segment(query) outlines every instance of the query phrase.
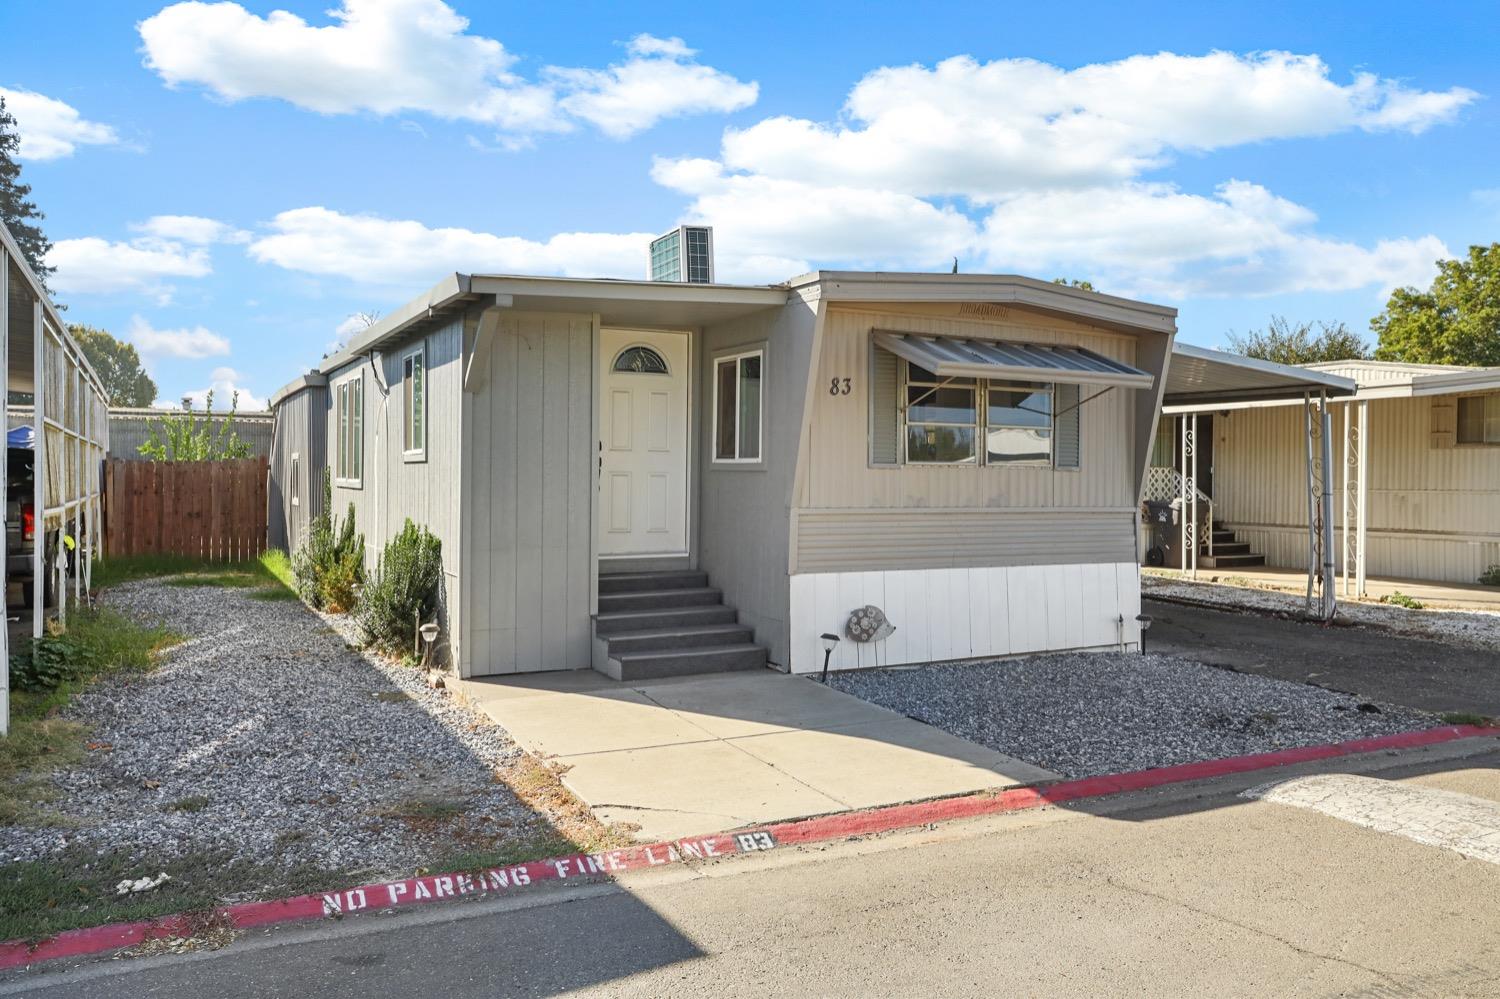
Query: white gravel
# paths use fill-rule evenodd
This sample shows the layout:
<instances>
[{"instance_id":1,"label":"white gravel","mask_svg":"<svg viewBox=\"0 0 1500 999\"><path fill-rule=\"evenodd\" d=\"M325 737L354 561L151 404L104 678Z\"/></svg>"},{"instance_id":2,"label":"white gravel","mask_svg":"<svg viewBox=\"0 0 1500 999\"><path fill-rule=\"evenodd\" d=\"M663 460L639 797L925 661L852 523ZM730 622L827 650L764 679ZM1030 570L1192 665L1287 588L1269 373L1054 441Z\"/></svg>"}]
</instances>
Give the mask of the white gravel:
<instances>
[{"instance_id":1,"label":"white gravel","mask_svg":"<svg viewBox=\"0 0 1500 999\"><path fill-rule=\"evenodd\" d=\"M520 752L504 731L446 694L429 690L417 672L350 649L330 625L296 601L259 601L234 588L176 588L155 580L124 584L105 593L103 603L143 622L162 623L189 637L148 674L116 674L89 687L64 714L91 725L91 741L112 747L90 752L87 764L54 775L61 796L47 806L77 823L75 828L0 827L0 862L34 860L75 846L121 851L142 862L216 850L284 866L304 864L394 877L455 848L455 828L469 847L489 847L546 830L546 822L494 779L494 768ZM412 800L440 800L458 815L445 823L409 823L381 812L407 811Z\"/></svg>"},{"instance_id":2,"label":"white gravel","mask_svg":"<svg viewBox=\"0 0 1500 999\"><path fill-rule=\"evenodd\" d=\"M1074 653L995 661L835 673L829 685L985 746L1072 777L1096 776L1414 730L1439 724L1433 715L1381 704L1378 713L1361 711L1355 698L1318 688L1211 667L1183 659L1153 654Z\"/></svg>"},{"instance_id":3,"label":"white gravel","mask_svg":"<svg viewBox=\"0 0 1500 999\"><path fill-rule=\"evenodd\" d=\"M1453 610L1429 607L1415 610L1395 605L1339 600L1336 617L1355 624L1383 629L1404 635L1484 649L1500 650L1500 613L1474 610ZM1208 582L1165 578L1142 573L1142 595L1147 598L1157 597L1188 600L1224 608L1297 615L1303 612L1305 603L1303 595L1267 589Z\"/></svg>"}]
</instances>

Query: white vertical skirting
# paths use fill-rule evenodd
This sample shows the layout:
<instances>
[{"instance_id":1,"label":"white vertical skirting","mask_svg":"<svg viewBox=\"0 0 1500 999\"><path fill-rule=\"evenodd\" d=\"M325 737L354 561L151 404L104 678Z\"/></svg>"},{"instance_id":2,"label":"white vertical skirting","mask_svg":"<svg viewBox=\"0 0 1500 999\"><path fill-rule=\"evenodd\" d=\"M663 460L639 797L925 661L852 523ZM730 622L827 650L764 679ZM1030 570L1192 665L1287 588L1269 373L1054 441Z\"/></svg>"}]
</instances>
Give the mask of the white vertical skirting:
<instances>
[{"instance_id":1,"label":"white vertical skirting","mask_svg":"<svg viewBox=\"0 0 1500 999\"><path fill-rule=\"evenodd\" d=\"M1138 648L1141 591L1138 565L1123 563L903 570L791 575L791 671L797 673L819 672L823 666L822 633L838 634L841 639L830 661L829 669L850 669L1118 645L1123 635L1119 617L1124 616L1123 639L1128 648ZM868 603L881 608L897 630L885 641L863 644L849 640L843 630L851 611Z\"/></svg>"}]
</instances>

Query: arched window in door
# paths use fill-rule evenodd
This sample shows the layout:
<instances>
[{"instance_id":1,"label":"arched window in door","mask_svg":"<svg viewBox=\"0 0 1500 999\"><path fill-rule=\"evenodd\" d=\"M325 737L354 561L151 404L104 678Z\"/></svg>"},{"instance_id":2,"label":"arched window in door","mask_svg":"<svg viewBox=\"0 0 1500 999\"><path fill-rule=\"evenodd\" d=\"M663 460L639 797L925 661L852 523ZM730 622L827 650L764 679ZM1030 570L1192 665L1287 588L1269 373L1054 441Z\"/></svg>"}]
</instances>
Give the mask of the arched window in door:
<instances>
[{"instance_id":1,"label":"arched window in door","mask_svg":"<svg viewBox=\"0 0 1500 999\"><path fill-rule=\"evenodd\" d=\"M660 354L649 347L639 345L626 348L618 354L612 366L612 371L626 373L669 374L668 366Z\"/></svg>"}]
</instances>

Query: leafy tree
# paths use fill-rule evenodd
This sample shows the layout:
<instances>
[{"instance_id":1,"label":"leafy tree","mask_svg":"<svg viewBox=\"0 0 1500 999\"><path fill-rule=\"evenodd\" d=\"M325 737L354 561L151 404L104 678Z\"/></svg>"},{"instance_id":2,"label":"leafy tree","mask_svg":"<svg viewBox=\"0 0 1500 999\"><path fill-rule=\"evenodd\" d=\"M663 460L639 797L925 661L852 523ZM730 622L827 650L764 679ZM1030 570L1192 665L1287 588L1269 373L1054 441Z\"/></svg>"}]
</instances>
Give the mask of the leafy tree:
<instances>
[{"instance_id":1,"label":"leafy tree","mask_svg":"<svg viewBox=\"0 0 1500 999\"><path fill-rule=\"evenodd\" d=\"M247 458L250 454L250 445L239 438L233 428L238 402L238 392L233 394L230 412L218 420L217 429L212 412L213 394L211 389L207 394L202 420L192 409L190 399L183 398L183 412L162 417L155 425L148 424L148 440L138 447L139 453L155 461L209 461Z\"/></svg>"},{"instance_id":2,"label":"leafy tree","mask_svg":"<svg viewBox=\"0 0 1500 999\"><path fill-rule=\"evenodd\" d=\"M112 406L145 407L152 405L157 397L157 386L146 372L134 345L120 341L104 330L81 324L69 324L68 329L101 379Z\"/></svg>"},{"instance_id":3,"label":"leafy tree","mask_svg":"<svg viewBox=\"0 0 1500 999\"><path fill-rule=\"evenodd\" d=\"M1290 365L1369 358L1369 349L1365 342L1342 322L1330 323L1318 320L1316 333L1312 322L1289 323L1284 317L1273 316L1265 330L1251 330L1243 335L1231 331L1228 336L1232 351L1245 356Z\"/></svg>"},{"instance_id":4,"label":"leafy tree","mask_svg":"<svg viewBox=\"0 0 1500 999\"><path fill-rule=\"evenodd\" d=\"M47 279L55 270L44 263L51 244L37 224L46 217L29 198L31 187L20 182L20 166L17 160L20 141L15 117L6 110L4 98L0 96L0 219L14 238L27 262L45 289Z\"/></svg>"},{"instance_id":5,"label":"leafy tree","mask_svg":"<svg viewBox=\"0 0 1500 999\"><path fill-rule=\"evenodd\" d=\"M1426 292L1409 287L1396 289L1391 295L1384 311L1370 322L1378 341L1375 357L1384 360L1457 365L1500 366L1500 242L1485 246L1471 245L1466 259L1438 260L1439 272Z\"/></svg>"},{"instance_id":6,"label":"leafy tree","mask_svg":"<svg viewBox=\"0 0 1500 999\"><path fill-rule=\"evenodd\" d=\"M1089 280L1078 279L1054 278L1052 283L1064 286L1092 292L1098 291Z\"/></svg>"}]
</instances>

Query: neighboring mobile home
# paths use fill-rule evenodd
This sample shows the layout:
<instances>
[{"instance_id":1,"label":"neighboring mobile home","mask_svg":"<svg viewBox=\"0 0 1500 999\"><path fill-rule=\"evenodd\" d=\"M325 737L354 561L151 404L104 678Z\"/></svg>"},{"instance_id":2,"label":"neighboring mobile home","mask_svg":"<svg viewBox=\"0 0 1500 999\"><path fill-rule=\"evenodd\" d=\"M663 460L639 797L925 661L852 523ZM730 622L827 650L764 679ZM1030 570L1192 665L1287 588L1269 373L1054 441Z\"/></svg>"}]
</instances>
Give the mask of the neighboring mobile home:
<instances>
[{"instance_id":1,"label":"neighboring mobile home","mask_svg":"<svg viewBox=\"0 0 1500 999\"><path fill-rule=\"evenodd\" d=\"M464 677L592 666L623 678L765 665L809 673L824 665L824 633L839 636L832 669L1058 650L1138 645L1137 509L1175 328L1175 310L1014 276L822 272L773 286L455 275L378 323L273 399L277 425L272 471L289 545L299 536L327 454L336 513L353 503L369 562L408 517L431 528L444 544L443 652ZM897 628L887 639L860 645L844 633L850 611L875 604Z\"/></svg>"},{"instance_id":2,"label":"neighboring mobile home","mask_svg":"<svg viewBox=\"0 0 1500 999\"><path fill-rule=\"evenodd\" d=\"M1306 366L1309 372L1352 379L1358 391L1335 403L1333 425L1335 548L1340 571L1358 582L1366 575L1472 584L1488 567L1500 564L1500 368L1475 368L1352 360ZM1178 421L1196 412L1200 440L1198 486L1212 506L1222 536L1233 545L1218 567L1257 563L1300 568L1307 563L1306 438L1300 399L1171 406L1160 426L1152 464L1163 468L1173 465Z\"/></svg>"}]
</instances>

